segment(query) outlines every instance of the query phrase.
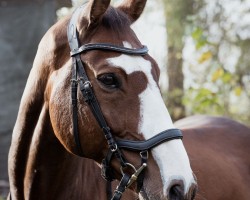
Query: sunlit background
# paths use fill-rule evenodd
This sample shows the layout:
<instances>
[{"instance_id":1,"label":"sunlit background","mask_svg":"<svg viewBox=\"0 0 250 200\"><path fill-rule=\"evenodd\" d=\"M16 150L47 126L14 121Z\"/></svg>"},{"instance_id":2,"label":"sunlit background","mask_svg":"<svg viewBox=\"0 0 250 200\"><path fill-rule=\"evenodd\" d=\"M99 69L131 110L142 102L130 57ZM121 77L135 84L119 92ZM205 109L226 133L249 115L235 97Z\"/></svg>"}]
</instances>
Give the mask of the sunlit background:
<instances>
[{"instance_id":1,"label":"sunlit background","mask_svg":"<svg viewBox=\"0 0 250 200\"><path fill-rule=\"evenodd\" d=\"M250 0L149 0L142 17L132 26L141 42L149 47L150 53L157 61L161 70L160 84L164 99L174 121L186 116L197 114L219 115L229 117L250 126ZM5 196L8 187L7 164L7 157L12 131L16 117L20 100L36 51L38 43L45 32L53 23L73 11L76 6L80 5L83 1L73 0L72 4L69 0L35 0L37 1L27 0L23 4L18 0L0 0L0 101L1 105L0 116L0 195ZM113 0L112 4L119 4L119 0Z\"/></svg>"}]
</instances>

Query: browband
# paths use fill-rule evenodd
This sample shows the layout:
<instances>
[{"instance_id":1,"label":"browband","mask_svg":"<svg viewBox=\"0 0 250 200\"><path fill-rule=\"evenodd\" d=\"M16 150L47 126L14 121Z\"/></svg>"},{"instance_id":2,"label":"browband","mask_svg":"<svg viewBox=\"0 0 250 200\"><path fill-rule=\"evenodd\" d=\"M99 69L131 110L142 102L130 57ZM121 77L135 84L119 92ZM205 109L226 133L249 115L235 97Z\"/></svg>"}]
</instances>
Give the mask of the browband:
<instances>
[{"instance_id":1,"label":"browband","mask_svg":"<svg viewBox=\"0 0 250 200\"><path fill-rule=\"evenodd\" d=\"M147 140L143 141L135 141L119 139L116 140L118 147L122 149L126 149L134 151L144 151L152 148L164 142L175 139L182 139L183 137L182 132L178 129L169 129L162 132Z\"/></svg>"},{"instance_id":2,"label":"browband","mask_svg":"<svg viewBox=\"0 0 250 200\"><path fill-rule=\"evenodd\" d=\"M147 46L141 46L143 47L139 49L127 48L122 46L112 45L114 44L102 43L98 43L92 44L94 43L89 43L84 45L83 45L77 49L73 49L71 52L71 57L84 52L92 50L106 50L111 51L128 54L131 55L145 55L148 53L148 49Z\"/></svg>"}]
</instances>

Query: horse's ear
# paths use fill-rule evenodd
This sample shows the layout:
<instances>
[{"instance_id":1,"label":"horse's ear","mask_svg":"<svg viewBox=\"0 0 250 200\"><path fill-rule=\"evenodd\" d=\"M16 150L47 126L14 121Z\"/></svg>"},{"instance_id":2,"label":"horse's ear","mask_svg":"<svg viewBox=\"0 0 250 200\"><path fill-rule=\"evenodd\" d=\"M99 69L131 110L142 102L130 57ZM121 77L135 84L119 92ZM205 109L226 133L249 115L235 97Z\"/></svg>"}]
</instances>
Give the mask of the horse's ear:
<instances>
[{"instance_id":1,"label":"horse's ear","mask_svg":"<svg viewBox=\"0 0 250 200\"><path fill-rule=\"evenodd\" d=\"M147 0L124 0L117 8L119 9L125 13L130 17L132 23L138 19L142 13L146 4Z\"/></svg>"},{"instance_id":2,"label":"horse's ear","mask_svg":"<svg viewBox=\"0 0 250 200\"><path fill-rule=\"evenodd\" d=\"M110 0L90 0L88 3L87 8L87 12L88 26L95 24L102 19L102 17L108 8L110 4Z\"/></svg>"}]
</instances>

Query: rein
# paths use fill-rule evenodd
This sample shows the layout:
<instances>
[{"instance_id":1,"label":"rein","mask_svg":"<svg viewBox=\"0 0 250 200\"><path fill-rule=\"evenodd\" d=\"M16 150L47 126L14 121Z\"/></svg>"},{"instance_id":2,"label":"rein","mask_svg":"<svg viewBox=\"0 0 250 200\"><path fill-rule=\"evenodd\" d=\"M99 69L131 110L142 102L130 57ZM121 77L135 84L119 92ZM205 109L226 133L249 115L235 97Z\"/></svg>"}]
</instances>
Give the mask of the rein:
<instances>
[{"instance_id":1,"label":"rein","mask_svg":"<svg viewBox=\"0 0 250 200\"><path fill-rule=\"evenodd\" d=\"M113 181L115 178L113 174L113 170L110 164L114 157L119 160L122 178L114 193L113 197L111 198L112 195L110 186L107 190L108 199L119 200L125 190L135 182L137 182L137 193L141 190L143 183L145 168L147 167L148 151L153 148L164 142L175 139L181 139L182 135L181 131L177 129L172 129L166 130L145 141L135 141L118 139L114 139L110 129L105 120L95 95L90 81L85 70L84 64L81 59L80 54L93 50L110 51L136 56L143 56L148 53L148 49L145 45L138 49L128 48L107 43L85 44L81 46L79 42L78 35L79 35L76 24L77 24L78 18L83 6L81 6L74 12L69 23L67 32L69 45L71 50L70 54L72 58L72 68L71 91L72 108L73 128L73 132L77 149L78 155L83 157L82 147L80 142L78 126L78 120L77 107L78 101L77 97L78 89L78 85L86 103L88 104L92 112L103 132L108 144L109 149L107 155L102 162L102 176L109 182ZM140 152L141 162L141 166L137 169L131 164L126 161L120 149L128 149L128 150ZM125 173L126 169L130 169L134 172L132 175Z\"/></svg>"}]
</instances>

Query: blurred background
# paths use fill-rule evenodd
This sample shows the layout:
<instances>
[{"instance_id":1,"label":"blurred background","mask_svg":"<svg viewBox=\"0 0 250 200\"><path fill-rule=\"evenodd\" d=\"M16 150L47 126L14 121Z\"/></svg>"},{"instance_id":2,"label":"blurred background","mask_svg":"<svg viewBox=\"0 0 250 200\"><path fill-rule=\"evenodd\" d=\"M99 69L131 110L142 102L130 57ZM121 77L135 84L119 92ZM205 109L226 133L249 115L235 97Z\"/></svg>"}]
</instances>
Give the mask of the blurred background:
<instances>
[{"instance_id":1,"label":"blurred background","mask_svg":"<svg viewBox=\"0 0 250 200\"><path fill-rule=\"evenodd\" d=\"M250 0L150 0L141 18L132 26L141 42L149 47L150 53L157 61L161 69L160 85L164 99L174 121L193 114L204 114L226 116L250 126ZM38 43L48 28L61 18L73 11L76 6L81 4L84 0L46 0L0 0L0 124L0 200L6 196L8 189L7 158L11 139L12 130L15 122L22 93L35 56ZM119 4L120 0L113 0L112 4Z\"/></svg>"}]
</instances>

